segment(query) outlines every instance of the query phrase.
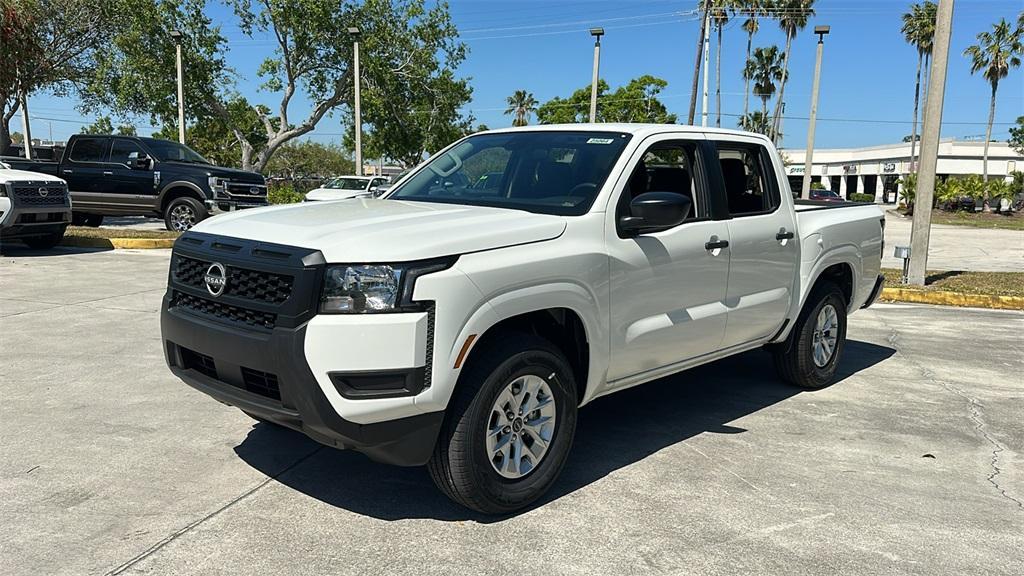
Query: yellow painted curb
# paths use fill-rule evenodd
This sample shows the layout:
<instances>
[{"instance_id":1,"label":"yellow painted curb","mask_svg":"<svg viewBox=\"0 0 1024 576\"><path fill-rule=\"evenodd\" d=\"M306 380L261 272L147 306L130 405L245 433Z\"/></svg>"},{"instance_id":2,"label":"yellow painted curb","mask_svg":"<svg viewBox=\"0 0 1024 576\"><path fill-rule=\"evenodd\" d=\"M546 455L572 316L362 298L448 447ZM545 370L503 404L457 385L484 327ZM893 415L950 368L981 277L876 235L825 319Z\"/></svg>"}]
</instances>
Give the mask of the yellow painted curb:
<instances>
[{"instance_id":1,"label":"yellow painted curb","mask_svg":"<svg viewBox=\"0 0 1024 576\"><path fill-rule=\"evenodd\" d=\"M112 239L70 236L66 236L59 244L67 246L101 248L112 249L168 249L173 247L175 239L171 238L110 238Z\"/></svg>"},{"instance_id":2,"label":"yellow painted curb","mask_svg":"<svg viewBox=\"0 0 1024 576\"><path fill-rule=\"evenodd\" d=\"M879 300L920 303L951 306L988 308L1001 309L1024 310L1024 297L958 293L954 292L917 290L887 287L882 290Z\"/></svg>"}]
</instances>

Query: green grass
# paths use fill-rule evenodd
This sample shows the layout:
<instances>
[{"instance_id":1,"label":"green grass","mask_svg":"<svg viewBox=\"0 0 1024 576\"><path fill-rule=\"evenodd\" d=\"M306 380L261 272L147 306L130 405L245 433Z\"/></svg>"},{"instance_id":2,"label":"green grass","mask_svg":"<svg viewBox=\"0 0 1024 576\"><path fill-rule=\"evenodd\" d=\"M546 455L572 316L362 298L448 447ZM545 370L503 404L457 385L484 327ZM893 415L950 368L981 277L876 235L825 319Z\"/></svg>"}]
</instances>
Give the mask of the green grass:
<instances>
[{"instance_id":1,"label":"green grass","mask_svg":"<svg viewBox=\"0 0 1024 576\"><path fill-rule=\"evenodd\" d=\"M901 284L901 271L894 269L882 269L886 281L884 286L888 287L921 290L927 290L944 291L969 294L1011 296L1024 296L1024 272L980 272L958 271L929 271L926 280L926 286L922 288L918 286Z\"/></svg>"},{"instance_id":2,"label":"green grass","mask_svg":"<svg viewBox=\"0 0 1024 576\"><path fill-rule=\"evenodd\" d=\"M960 211L956 212L950 212L939 210L933 210L931 224L963 226L991 229L1024 230L1024 213L1019 212L1008 215L993 213L986 214L979 212L972 213Z\"/></svg>"},{"instance_id":3,"label":"green grass","mask_svg":"<svg viewBox=\"0 0 1024 576\"><path fill-rule=\"evenodd\" d=\"M168 239L173 239L178 237L180 233L163 230L143 230L127 228L99 228L75 226L69 226L65 235L69 237L109 239L114 238Z\"/></svg>"}]
</instances>

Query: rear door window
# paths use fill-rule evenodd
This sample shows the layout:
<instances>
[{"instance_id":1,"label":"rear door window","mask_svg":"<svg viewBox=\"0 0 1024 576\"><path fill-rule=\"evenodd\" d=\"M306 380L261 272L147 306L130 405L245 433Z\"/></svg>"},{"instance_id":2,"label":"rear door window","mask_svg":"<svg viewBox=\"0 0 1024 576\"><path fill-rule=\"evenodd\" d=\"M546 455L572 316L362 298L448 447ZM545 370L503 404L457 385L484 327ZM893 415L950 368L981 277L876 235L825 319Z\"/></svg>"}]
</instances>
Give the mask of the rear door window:
<instances>
[{"instance_id":1,"label":"rear door window","mask_svg":"<svg viewBox=\"0 0 1024 576\"><path fill-rule=\"evenodd\" d=\"M110 143L110 138L79 138L74 142L69 158L75 162L105 162Z\"/></svg>"},{"instance_id":2,"label":"rear door window","mask_svg":"<svg viewBox=\"0 0 1024 576\"><path fill-rule=\"evenodd\" d=\"M729 214L734 217L749 216L773 212L780 206L781 202L767 153L763 146L738 142L717 142L718 159L721 170Z\"/></svg>"}]
</instances>

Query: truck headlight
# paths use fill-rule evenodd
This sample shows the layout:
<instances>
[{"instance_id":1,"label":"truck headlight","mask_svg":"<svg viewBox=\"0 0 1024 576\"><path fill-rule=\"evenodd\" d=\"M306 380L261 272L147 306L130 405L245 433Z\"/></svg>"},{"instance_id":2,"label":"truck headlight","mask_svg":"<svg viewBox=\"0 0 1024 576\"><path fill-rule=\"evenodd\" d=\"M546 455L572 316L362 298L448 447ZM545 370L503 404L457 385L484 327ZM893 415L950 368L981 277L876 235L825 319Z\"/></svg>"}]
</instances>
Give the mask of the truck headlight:
<instances>
[{"instance_id":1,"label":"truck headlight","mask_svg":"<svg viewBox=\"0 0 1024 576\"><path fill-rule=\"evenodd\" d=\"M215 195L224 194L226 190L226 186L227 180L218 177L212 176L208 178L208 183L211 189Z\"/></svg>"},{"instance_id":2,"label":"truck headlight","mask_svg":"<svg viewBox=\"0 0 1024 576\"><path fill-rule=\"evenodd\" d=\"M319 309L320 313L379 313L413 311L421 307L411 300L415 281L421 275L447 269L455 263L455 257L418 263L389 265L382 264L329 265L325 272Z\"/></svg>"}]
</instances>

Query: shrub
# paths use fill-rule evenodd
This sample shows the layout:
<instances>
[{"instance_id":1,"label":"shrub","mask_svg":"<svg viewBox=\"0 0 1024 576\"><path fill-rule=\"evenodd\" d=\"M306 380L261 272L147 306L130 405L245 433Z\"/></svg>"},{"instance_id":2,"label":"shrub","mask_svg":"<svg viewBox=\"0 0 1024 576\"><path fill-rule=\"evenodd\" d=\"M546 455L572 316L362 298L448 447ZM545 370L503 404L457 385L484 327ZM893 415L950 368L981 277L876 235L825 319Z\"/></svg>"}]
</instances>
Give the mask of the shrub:
<instances>
[{"instance_id":1,"label":"shrub","mask_svg":"<svg viewBox=\"0 0 1024 576\"><path fill-rule=\"evenodd\" d=\"M810 189L813 190L824 190L826 189L824 185L820 182L812 182L810 185Z\"/></svg>"},{"instance_id":2,"label":"shrub","mask_svg":"<svg viewBox=\"0 0 1024 576\"><path fill-rule=\"evenodd\" d=\"M303 194L297 191L290 185L272 186L268 191L268 202L271 204L286 204L302 202L304 198Z\"/></svg>"},{"instance_id":3,"label":"shrub","mask_svg":"<svg viewBox=\"0 0 1024 576\"><path fill-rule=\"evenodd\" d=\"M874 194L860 193L854 193L849 196L849 201L860 202L874 202L875 198Z\"/></svg>"}]
</instances>

